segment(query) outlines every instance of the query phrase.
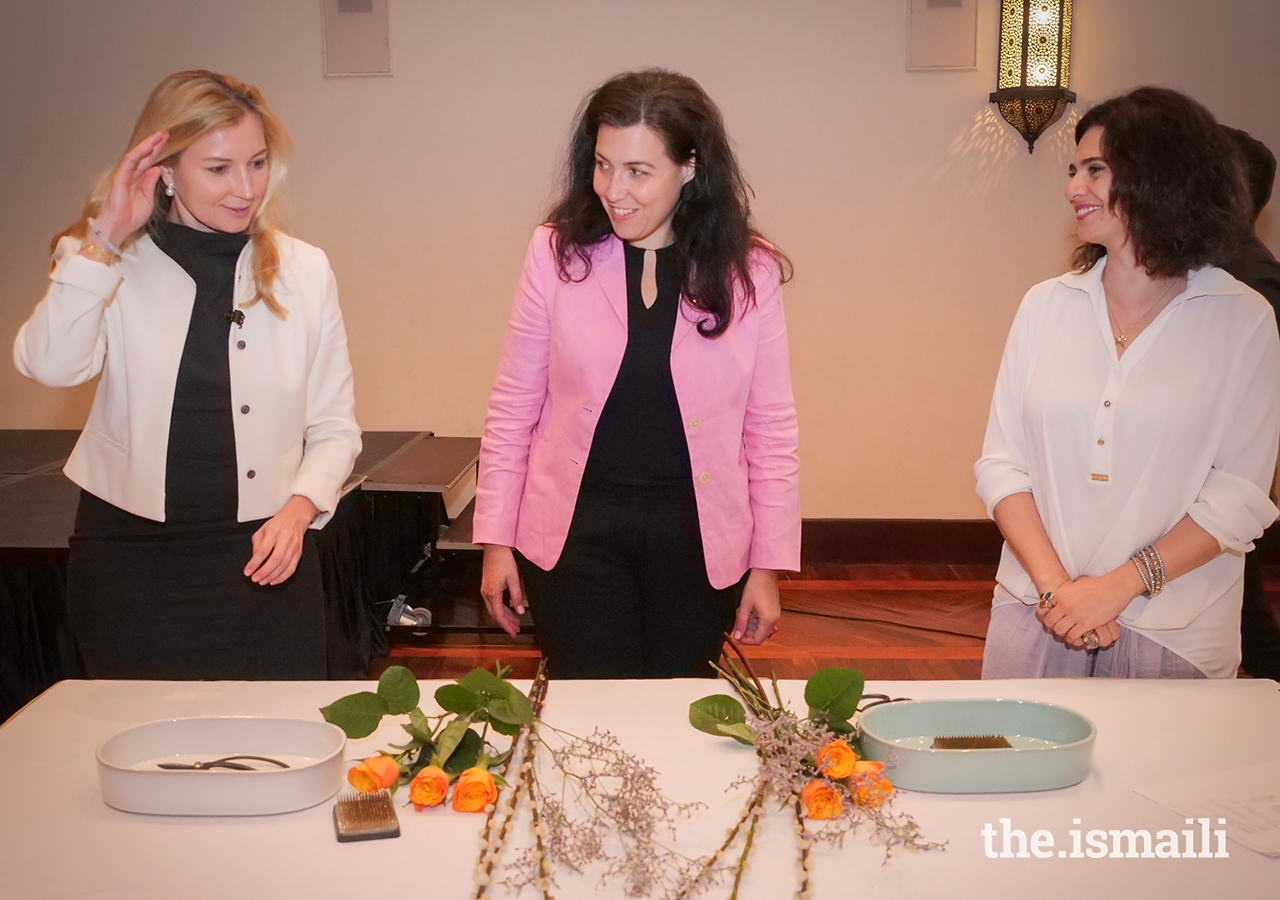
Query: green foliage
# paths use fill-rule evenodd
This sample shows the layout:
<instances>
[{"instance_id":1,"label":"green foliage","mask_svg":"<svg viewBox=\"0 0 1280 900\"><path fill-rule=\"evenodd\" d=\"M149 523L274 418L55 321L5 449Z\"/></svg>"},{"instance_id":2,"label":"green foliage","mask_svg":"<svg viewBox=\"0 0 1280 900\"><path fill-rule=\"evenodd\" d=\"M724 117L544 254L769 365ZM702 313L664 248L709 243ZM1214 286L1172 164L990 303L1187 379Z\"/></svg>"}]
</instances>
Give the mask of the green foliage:
<instances>
[{"instance_id":1,"label":"green foliage","mask_svg":"<svg viewBox=\"0 0 1280 900\"><path fill-rule=\"evenodd\" d=\"M719 694L708 696L696 701L690 705L689 716L690 724L695 728L706 733L718 736L730 735L741 741L741 738L722 729L726 726L746 725L745 709L737 699L728 695Z\"/></svg>"},{"instance_id":2,"label":"green foliage","mask_svg":"<svg viewBox=\"0 0 1280 900\"><path fill-rule=\"evenodd\" d=\"M438 736L431 764L442 767L462 741L464 734L469 732L470 720L465 717L456 717L442 730Z\"/></svg>"},{"instance_id":3,"label":"green foliage","mask_svg":"<svg viewBox=\"0 0 1280 900\"><path fill-rule=\"evenodd\" d=\"M425 745L433 745L434 739L430 722L420 709L416 708L409 711L409 722L401 725L413 740Z\"/></svg>"},{"instance_id":4,"label":"green foliage","mask_svg":"<svg viewBox=\"0 0 1280 900\"><path fill-rule=\"evenodd\" d=\"M380 676L377 694L383 699L390 714L405 714L418 707L420 692L416 678L410 670L402 666L391 666Z\"/></svg>"},{"instance_id":5,"label":"green foliage","mask_svg":"<svg viewBox=\"0 0 1280 900\"><path fill-rule=\"evenodd\" d=\"M466 729L462 734L458 743L441 767L453 780L463 771L476 765L484 747L484 741L474 730Z\"/></svg>"},{"instance_id":6,"label":"green foliage","mask_svg":"<svg viewBox=\"0 0 1280 900\"><path fill-rule=\"evenodd\" d=\"M805 699L809 709L809 718L828 725L847 724L857 710L864 688L864 677L860 671L841 668L826 668L816 673L808 680L805 690Z\"/></svg>"},{"instance_id":7,"label":"green foliage","mask_svg":"<svg viewBox=\"0 0 1280 900\"><path fill-rule=\"evenodd\" d=\"M753 747L757 734L755 729L743 723L728 725L723 723L718 725L718 729L721 733L731 737L743 744Z\"/></svg>"},{"instance_id":8,"label":"green foliage","mask_svg":"<svg viewBox=\"0 0 1280 900\"><path fill-rule=\"evenodd\" d=\"M438 688L434 695L437 703L443 710L460 715L467 715L475 711L483 702L483 698L479 695L458 684L449 684Z\"/></svg>"},{"instance_id":9,"label":"green foliage","mask_svg":"<svg viewBox=\"0 0 1280 900\"><path fill-rule=\"evenodd\" d=\"M502 735L513 737L519 733L521 726L505 723L496 719L491 719L489 723L493 730Z\"/></svg>"},{"instance_id":10,"label":"green foliage","mask_svg":"<svg viewBox=\"0 0 1280 900\"><path fill-rule=\"evenodd\" d=\"M510 685L487 670L482 668L478 668L457 680L458 685L463 688L476 694L488 696L497 696L503 694Z\"/></svg>"},{"instance_id":11,"label":"green foliage","mask_svg":"<svg viewBox=\"0 0 1280 900\"><path fill-rule=\"evenodd\" d=\"M478 668L453 684L443 685L435 693L435 700L444 712L438 716L426 716L418 706L422 696L416 679L410 670L401 666L388 667L379 680L377 692L362 691L341 698L320 710L325 720L339 726L350 739L364 738L376 731L384 715L407 715L409 721L400 723L410 740L406 743L389 745L395 752L379 751L397 761L402 773L398 784L405 784L428 765L438 765L452 777L480 763L495 768L510 758L511 750L491 756L484 737L471 726L479 724L512 738L535 719L527 697L506 680L512 669L498 664L493 672Z\"/></svg>"},{"instance_id":12,"label":"green foliage","mask_svg":"<svg viewBox=\"0 0 1280 900\"><path fill-rule=\"evenodd\" d=\"M382 718L388 711L385 701L380 695L364 691L343 697L320 711L325 720L341 728L350 740L366 737L375 731Z\"/></svg>"},{"instance_id":13,"label":"green foliage","mask_svg":"<svg viewBox=\"0 0 1280 900\"><path fill-rule=\"evenodd\" d=\"M532 724L534 718L532 708L527 698L508 683L504 682L506 690L504 694L492 697L485 705L490 720L516 726Z\"/></svg>"},{"instance_id":14,"label":"green foliage","mask_svg":"<svg viewBox=\"0 0 1280 900\"><path fill-rule=\"evenodd\" d=\"M402 760L402 775L397 786L410 782L419 772L430 764L432 748L429 744L406 752ZM412 756L412 762L409 761Z\"/></svg>"},{"instance_id":15,"label":"green foliage","mask_svg":"<svg viewBox=\"0 0 1280 900\"><path fill-rule=\"evenodd\" d=\"M829 730L838 736L846 736L854 733L854 727L849 721L828 721L826 724Z\"/></svg>"},{"instance_id":16,"label":"green foliage","mask_svg":"<svg viewBox=\"0 0 1280 900\"><path fill-rule=\"evenodd\" d=\"M841 736L852 734L854 729L849 721L856 712L863 693L864 677L860 671L841 668L827 668L816 673L806 682L805 699L809 707L809 718ZM757 733L746 721L746 711L742 702L730 695L718 694L702 698L690 705L689 720L693 727L708 734L731 737L743 744L754 745ZM736 690L747 699L756 715L768 715L772 707L761 691L757 689L748 675L730 661L724 669L717 668Z\"/></svg>"}]
</instances>

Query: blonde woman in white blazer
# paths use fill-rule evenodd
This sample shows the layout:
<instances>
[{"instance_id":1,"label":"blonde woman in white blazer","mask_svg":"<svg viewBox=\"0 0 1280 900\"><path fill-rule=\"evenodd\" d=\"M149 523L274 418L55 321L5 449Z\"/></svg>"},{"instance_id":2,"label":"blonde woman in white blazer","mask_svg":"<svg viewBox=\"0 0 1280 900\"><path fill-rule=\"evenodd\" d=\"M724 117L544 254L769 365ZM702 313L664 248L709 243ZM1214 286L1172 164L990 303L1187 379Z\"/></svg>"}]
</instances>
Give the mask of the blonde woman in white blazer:
<instances>
[{"instance_id":1,"label":"blonde woman in white blazer","mask_svg":"<svg viewBox=\"0 0 1280 900\"><path fill-rule=\"evenodd\" d=\"M334 279L323 251L281 233L274 225L273 200L284 172L288 138L256 89L227 76L197 70L169 76L155 89L135 127L130 151L92 194L83 219L57 239L48 292L15 340L15 361L22 374L51 386L75 385L101 375L89 419L64 471L83 490L68 568L68 604L81 654L91 677L210 678L318 678L326 675L323 598L312 532L331 517L360 447L350 363Z\"/></svg>"}]
</instances>

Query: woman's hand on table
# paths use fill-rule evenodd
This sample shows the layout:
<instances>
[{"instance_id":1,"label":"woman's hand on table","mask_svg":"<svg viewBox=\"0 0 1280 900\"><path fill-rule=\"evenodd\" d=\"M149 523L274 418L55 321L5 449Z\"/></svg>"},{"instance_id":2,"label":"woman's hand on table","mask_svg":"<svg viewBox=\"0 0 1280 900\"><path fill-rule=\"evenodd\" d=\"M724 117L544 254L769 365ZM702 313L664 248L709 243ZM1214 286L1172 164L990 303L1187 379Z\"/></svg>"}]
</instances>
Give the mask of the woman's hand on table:
<instances>
[{"instance_id":1,"label":"woman's hand on table","mask_svg":"<svg viewBox=\"0 0 1280 900\"><path fill-rule=\"evenodd\" d=\"M1111 573L1100 577L1084 576L1061 585L1052 591L1052 605L1047 606L1043 601L1037 608L1036 615L1046 629L1061 639L1070 647L1081 649L1085 648L1084 636L1091 631L1095 632L1100 648L1107 648L1118 640L1120 632L1116 619L1133 598L1128 592L1128 585Z\"/></svg>"},{"instance_id":2,"label":"woman's hand on table","mask_svg":"<svg viewBox=\"0 0 1280 900\"><path fill-rule=\"evenodd\" d=\"M277 585L287 580L294 574L302 552L306 531L320 510L311 501L302 495L293 495L277 513L255 532L252 538L253 554L244 571L245 576L260 585Z\"/></svg>"},{"instance_id":3,"label":"woman's hand on table","mask_svg":"<svg viewBox=\"0 0 1280 900\"><path fill-rule=\"evenodd\" d=\"M126 153L114 171L108 194L101 209L95 217L96 224L105 237L117 246L131 233L142 227L152 215L155 204L155 188L161 172L157 162L169 137L168 132L158 132L148 137ZM87 238L92 241L93 237L91 232Z\"/></svg>"},{"instance_id":4,"label":"woman's hand on table","mask_svg":"<svg viewBox=\"0 0 1280 900\"><path fill-rule=\"evenodd\" d=\"M774 570L750 569L733 628L734 639L747 645L760 645L772 635L780 618L781 611L780 596L777 581L777 574Z\"/></svg>"},{"instance_id":5,"label":"woman's hand on table","mask_svg":"<svg viewBox=\"0 0 1280 900\"><path fill-rule=\"evenodd\" d=\"M489 614L507 634L514 637L520 630L519 616L525 612L526 605L523 588L512 548L500 545L485 544L483 554L481 592ZM509 591L511 604L506 603L504 596Z\"/></svg>"}]
</instances>

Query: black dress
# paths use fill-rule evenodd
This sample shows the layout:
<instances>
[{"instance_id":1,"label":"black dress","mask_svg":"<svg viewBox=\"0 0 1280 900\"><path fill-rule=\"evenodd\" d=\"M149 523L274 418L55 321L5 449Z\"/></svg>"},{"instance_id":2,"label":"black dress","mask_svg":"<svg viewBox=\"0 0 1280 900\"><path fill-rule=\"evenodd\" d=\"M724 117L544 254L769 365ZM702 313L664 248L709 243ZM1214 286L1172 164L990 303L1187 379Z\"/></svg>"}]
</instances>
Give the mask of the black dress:
<instances>
[{"instance_id":1,"label":"black dress","mask_svg":"<svg viewBox=\"0 0 1280 900\"><path fill-rule=\"evenodd\" d=\"M326 676L324 602L313 532L309 531L296 572L287 582L273 587L256 585L242 573L252 554L252 537L264 521L237 522L238 489L228 347L236 263L248 236L203 232L164 222L152 234L158 246L185 270L197 285L192 314L176 379L165 475L165 522L157 522L132 514L82 490L68 564L68 603L72 626L88 677L168 679L312 679Z\"/></svg>"},{"instance_id":2,"label":"black dress","mask_svg":"<svg viewBox=\"0 0 1280 900\"><path fill-rule=\"evenodd\" d=\"M1280 625L1266 597L1259 550L1246 553L1242 607L1242 668L1254 678L1280 679ZM1232 276L1260 293L1272 306L1280 322L1280 264L1256 236L1240 245L1233 260L1222 266Z\"/></svg>"}]
</instances>

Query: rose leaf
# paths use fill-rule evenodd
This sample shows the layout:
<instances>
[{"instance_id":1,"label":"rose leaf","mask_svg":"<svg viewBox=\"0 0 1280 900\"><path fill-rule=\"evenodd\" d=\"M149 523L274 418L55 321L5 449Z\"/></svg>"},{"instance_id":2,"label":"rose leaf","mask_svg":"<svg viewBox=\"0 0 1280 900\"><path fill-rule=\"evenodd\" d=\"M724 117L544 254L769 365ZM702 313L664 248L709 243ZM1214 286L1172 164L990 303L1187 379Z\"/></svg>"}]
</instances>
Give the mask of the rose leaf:
<instances>
[{"instance_id":1,"label":"rose leaf","mask_svg":"<svg viewBox=\"0 0 1280 900\"><path fill-rule=\"evenodd\" d=\"M474 730L466 729L457 745L442 768L452 778L467 769L473 767L484 748L484 742Z\"/></svg>"},{"instance_id":2,"label":"rose leaf","mask_svg":"<svg viewBox=\"0 0 1280 900\"><path fill-rule=\"evenodd\" d=\"M463 715L452 720L442 731L438 737L431 763L442 768L445 761L449 759L459 745L469 728L470 720Z\"/></svg>"},{"instance_id":3,"label":"rose leaf","mask_svg":"<svg viewBox=\"0 0 1280 900\"><path fill-rule=\"evenodd\" d=\"M458 684L446 684L437 689L434 696L437 703L443 710L460 715L466 715L475 711L484 703L484 698L478 694Z\"/></svg>"},{"instance_id":4,"label":"rose leaf","mask_svg":"<svg viewBox=\"0 0 1280 900\"><path fill-rule=\"evenodd\" d=\"M708 696L696 701L690 705L689 716L690 724L697 729L706 733L722 737L725 733L720 730L721 725L734 725L746 723L745 710L739 701L731 696L721 694Z\"/></svg>"},{"instance_id":5,"label":"rose leaf","mask_svg":"<svg viewBox=\"0 0 1280 900\"><path fill-rule=\"evenodd\" d=\"M320 710L325 720L341 728L348 738L356 739L365 737L373 733L384 715L389 712L386 702L380 695L367 691L363 691L340 698L332 704Z\"/></svg>"},{"instance_id":6,"label":"rose leaf","mask_svg":"<svg viewBox=\"0 0 1280 900\"><path fill-rule=\"evenodd\" d=\"M532 708L527 698L517 690L512 689L509 694L496 696L489 700L486 707L491 720L517 726L533 724L534 718Z\"/></svg>"},{"instance_id":7,"label":"rose leaf","mask_svg":"<svg viewBox=\"0 0 1280 900\"><path fill-rule=\"evenodd\" d=\"M717 728L720 733L731 737L739 742L749 746L754 746L756 735L756 731L745 723L731 724L718 723Z\"/></svg>"},{"instance_id":8,"label":"rose leaf","mask_svg":"<svg viewBox=\"0 0 1280 900\"><path fill-rule=\"evenodd\" d=\"M419 708L415 708L409 711L409 723L401 725L405 731L416 741L429 746L434 742L429 721Z\"/></svg>"},{"instance_id":9,"label":"rose leaf","mask_svg":"<svg viewBox=\"0 0 1280 900\"><path fill-rule=\"evenodd\" d=\"M416 678L410 670L402 666L392 666L385 670L379 680L377 693L385 702L389 713L396 714L406 714L418 706L420 699L420 691Z\"/></svg>"},{"instance_id":10,"label":"rose leaf","mask_svg":"<svg viewBox=\"0 0 1280 900\"><path fill-rule=\"evenodd\" d=\"M860 671L834 667L820 670L808 679L805 689L805 698L811 718L822 717L831 723L848 721L855 713L863 692L864 678Z\"/></svg>"},{"instance_id":11,"label":"rose leaf","mask_svg":"<svg viewBox=\"0 0 1280 900\"><path fill-rule=\"evenodd\" d=\"M491 696L500 696L504 694L509 685L493 673L483 668L477 668L457 680L458 685L476 694Z\"/></svg>"}]
</instances>

